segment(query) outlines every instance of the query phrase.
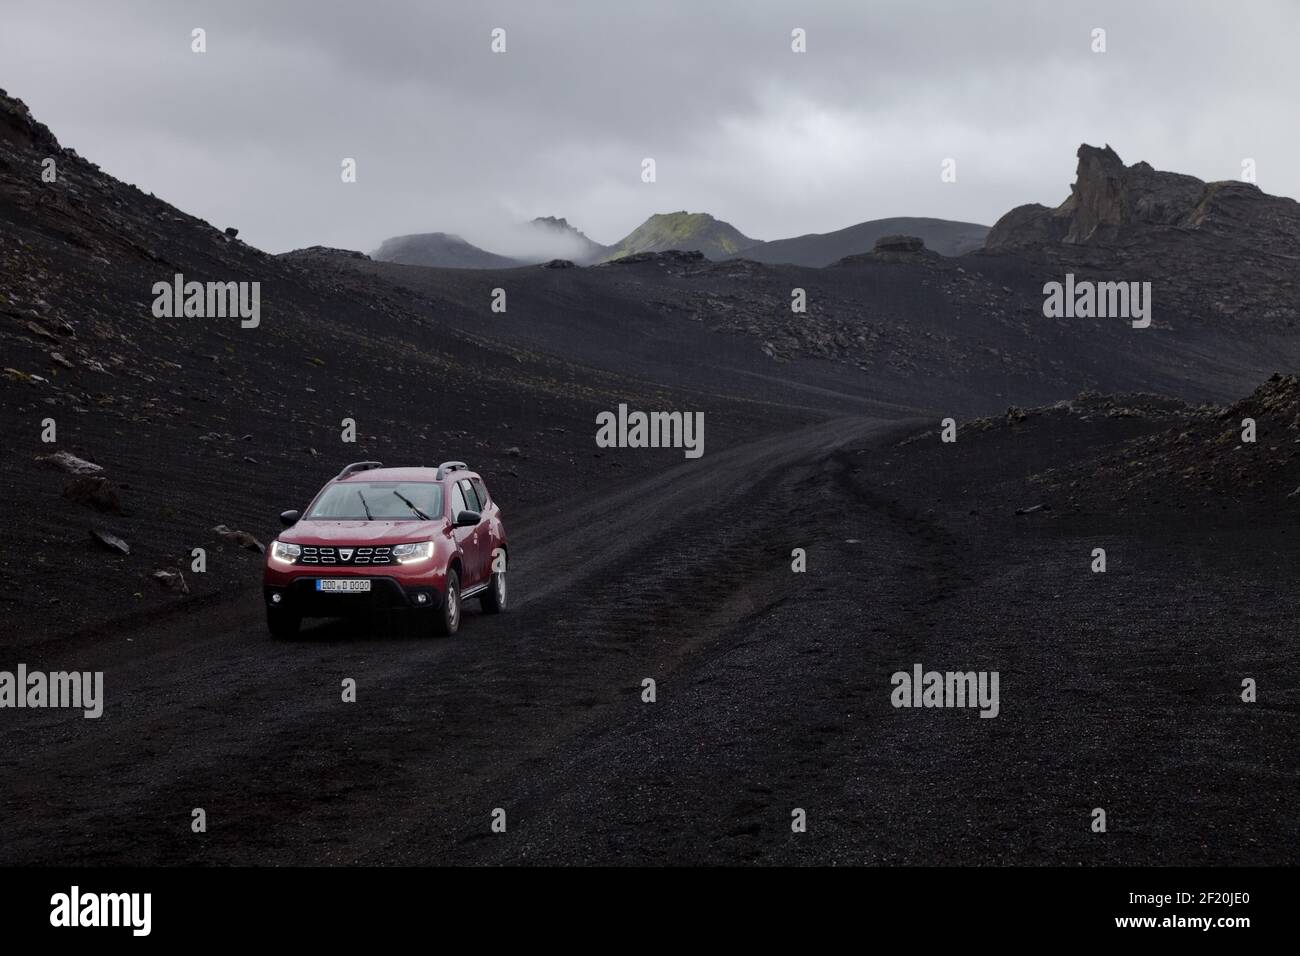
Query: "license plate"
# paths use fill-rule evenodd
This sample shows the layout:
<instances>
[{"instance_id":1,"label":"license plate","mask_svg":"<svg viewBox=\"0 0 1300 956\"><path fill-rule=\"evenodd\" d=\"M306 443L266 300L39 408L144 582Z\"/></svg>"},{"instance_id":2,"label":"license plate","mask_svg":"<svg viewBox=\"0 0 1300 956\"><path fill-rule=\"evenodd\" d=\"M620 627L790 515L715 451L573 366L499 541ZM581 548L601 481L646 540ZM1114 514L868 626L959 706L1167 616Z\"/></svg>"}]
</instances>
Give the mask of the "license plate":
<instances>
[{"instance_id":1,"label":"license plate","mask_svg":"<svg viewBox=\"0 0 1300 956\"><path fill-rule=\"evenodd\" d=\"M371 591L371 581L367 579L319 579L316 583L316 591L321 592L363 593Z\"/></svg>"}]
</instances>

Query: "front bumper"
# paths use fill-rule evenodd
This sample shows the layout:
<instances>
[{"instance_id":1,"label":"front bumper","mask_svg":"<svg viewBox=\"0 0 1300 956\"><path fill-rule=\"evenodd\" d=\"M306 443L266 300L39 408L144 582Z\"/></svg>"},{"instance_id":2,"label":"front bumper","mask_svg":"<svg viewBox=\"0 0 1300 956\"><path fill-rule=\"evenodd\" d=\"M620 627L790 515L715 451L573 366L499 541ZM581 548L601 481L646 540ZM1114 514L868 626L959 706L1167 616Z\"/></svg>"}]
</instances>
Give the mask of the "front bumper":
<instances>
[{"instance_id":1,"label":"front bumper","mask_svg":"<svg viewBox=\"0 0 1300 956\"><path fill-rule=\"evenodd\" d=\"M321 592L316 589L316 582L323 578L330 579L336 575L299 575L283 584L264 584L264 598L268 606L306 617L342 617L382 610L409 609L435 609L441 607L443 595L438 588L426 584L404 583L392 577L382 576L367 576L371 583L370 592Z\"/></svg>"}]
</instances>

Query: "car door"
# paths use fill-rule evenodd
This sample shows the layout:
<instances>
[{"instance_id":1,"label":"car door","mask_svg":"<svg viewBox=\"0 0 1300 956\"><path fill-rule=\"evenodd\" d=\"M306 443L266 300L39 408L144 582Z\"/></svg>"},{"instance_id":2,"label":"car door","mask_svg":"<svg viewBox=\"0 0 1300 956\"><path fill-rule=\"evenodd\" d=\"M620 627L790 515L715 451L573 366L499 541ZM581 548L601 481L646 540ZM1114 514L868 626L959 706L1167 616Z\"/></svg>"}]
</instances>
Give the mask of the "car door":
<instances>
[{"instance_id":1,"label":"car door","mask_svg":"<svg viewBox=\"0 0 1300 956\"><path fill-rule=\"evenodd\" d=\"M471 587L476 582L477 568L477 545L475 539L477 529L472 527L458 527L454 524L459 514L469 509L459 482L451 482L449 489L450 516L452 523L452 532L461 553L462 572L461 590Z\"/></svg>"},{"instance_id":2,"label":"car door","mask_svg":"<svg viewBox=\"0 0 1300 956\"><path fill-rule=\"evenodd\" d=\"M487 537L484 531L484 522L481 518L476 526L456 529L458 541L462 549L466 580L463 585L467 588L477 586L486 580L484 551L487 544ZM474 489L469 480L463 479L455 483L453 494L453 501L454 514L459 514L460 510L480 512L481 507Z\"/></svg>"},{"instance_id":3,"label":"car door","mask_svg":"<svg viewBox=\"0 0 1300 956\"><path fill-rule=\"evenodd\" d=\"M491 498L481 478L473 475L470 480L477 494L483 519L480 535L480 544L484 549L486 566L485 573L489 578L494 570L495 550L503 546L503 536L501 526L499 508Z\"/></svg>"}]
</instances>

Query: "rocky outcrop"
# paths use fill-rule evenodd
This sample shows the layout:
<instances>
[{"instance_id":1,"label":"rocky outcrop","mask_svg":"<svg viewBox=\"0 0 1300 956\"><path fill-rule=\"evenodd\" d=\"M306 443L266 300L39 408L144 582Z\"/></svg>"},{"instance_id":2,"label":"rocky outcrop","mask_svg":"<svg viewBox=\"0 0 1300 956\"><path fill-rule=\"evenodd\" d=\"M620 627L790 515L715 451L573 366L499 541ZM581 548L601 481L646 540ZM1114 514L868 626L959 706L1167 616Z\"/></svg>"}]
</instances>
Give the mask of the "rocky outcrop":
<instances>
[{"instance_id":1,"label":"rocky outcrop","mask_svg":"<svg viewBox=\"0 0 1300 956\"><path fill-rule=\"evenodd\" d=\"M20 99L9 97L4 90L0 88L0 140L15 145L55 153L60 152L61 148L57 140L48 127L34 119L26 105Z\"/></svg>"},{"instance_id":2,"label":"rocky outcrop","mask_svg":"<svg viewBox=\"0 0 1300 956\"><path fill-rule=\"evenodd\" d=\"M663 251L641 252L625 255L601 264L602 267L623 266L651 263L667 268L680 269L693 266L701 266L707 262L705 255L697 250L686 251L680 250L667 250Z\"/></svg>"},{"instance_id":3,"label":"rocky outcrop","mask_svg":"<svg viewBox=\"0 0 1300 956\"><path fill-rule=\"evenodd\" d=\"M1268 195L1253 184L1233 181L1205 182L1189 175L1159 171L1142 161L1127 167L1112 148L1083 145L1078 150L1077 176L1069 197L1055 209L1039 205L1018 206L999 219L986 238L984 253L1016 255L1051 262L1053 272L1073 271L1128 281L1153 281L1167 320L1181 316L1250 318L1290 328L1300 317L1300 205L1288 198Z\"/></svg>"},{"instance_id":4,"label":"rocky outcrop","mask_svg":"<svg viewBox=\"0 0 1300 956\"><path fill-rule=\"evenodd\" d=\"M924 259L938 259L941 255L927 248L922 237L908 235L883 236L876 240L871 251L863 254L847 256L833 263L834 267L852 266L868 262L895 262L914 263Z\"/></svg>"},{"instance_id":5,"label":"rocky outcrop","mask_svg":"<svg viewBox=\"0 0 1300 956\"><path fill-rule=\"evenodd\" d=\"M1211 516L1229 502L1248 513L1262 513L1272 520L1280 513L1295 513L1300 507L1300 487L1295 464L1300 460L1300 377L1276 373L1244 399L1226 407L1202 406L1160 416L1169 427L1113 446L1095 458L1035 476L1034 481L1053 495L1063 508L1099 512L1148 510L1156 506Z\"/></svg>"},{"instance_id":6,"label":"rocky outcrop","mask_svg":"<svg viewBox=\"0 0 1300 956\"><path fill-rule=\"evenodd\" d=\"M883 236L874 243L873 251L880 252L897 252L910 253L919 252L925 248L925 243L920 237L904 235Z\"/></svg>"},{"instance_id":7,"label":"rocky outcrop","mask_svg":"<svg viewBox=\"0 0 1300 956\"><path fill-rule=\"evenodd\" d=\"M293 262L300 262L328 263L340 260L370 261L371 257L359 251L316 245L278 254L277 258Z\"/></svg>"},{"instance_id":8,"label":"rocky outcrop","mask_svg":"<svg viewBox=\"0 0 1300 956\"><path fill-rule=\"evenodd\" d=\"M1207 183L1188 175L1158 171L1143 161L1127 167L1109 144L1101 149L1084 144L1078 150L1077 176L1069 197L1054 210L1035 204L1017 207L996 222L985 242L986 251L1032 248L1046 243L1107 244L1136 238L1153 229L1193 229L1222 227L1257 228L1280 217L1293 225L1300 222L1300 210L1292 200L1265 195L1255 185L1242 182ZM1231 209L1248 212L1245 218L1224 215Z\"/></svg>"}]
</instances>

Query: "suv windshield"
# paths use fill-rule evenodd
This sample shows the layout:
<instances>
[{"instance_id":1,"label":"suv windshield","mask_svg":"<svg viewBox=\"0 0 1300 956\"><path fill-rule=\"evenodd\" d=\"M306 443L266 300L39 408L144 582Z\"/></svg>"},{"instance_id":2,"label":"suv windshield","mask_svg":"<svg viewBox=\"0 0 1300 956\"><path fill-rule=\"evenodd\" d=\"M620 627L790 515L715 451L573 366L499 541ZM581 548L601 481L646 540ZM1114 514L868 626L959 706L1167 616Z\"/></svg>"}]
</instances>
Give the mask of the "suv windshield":
<instances>
[{"instance_id":1,"label":"suv windshield","mask_svg":"<svg viewBox=\"0 0 1300 956\"><path fill-rule=\"evenodd\" d=\"M439 518L442 514L442 485L430 482L364 482L351 481L329 485L304 518L335 520L421 520Z\"/></svg>"}]
</instances>

